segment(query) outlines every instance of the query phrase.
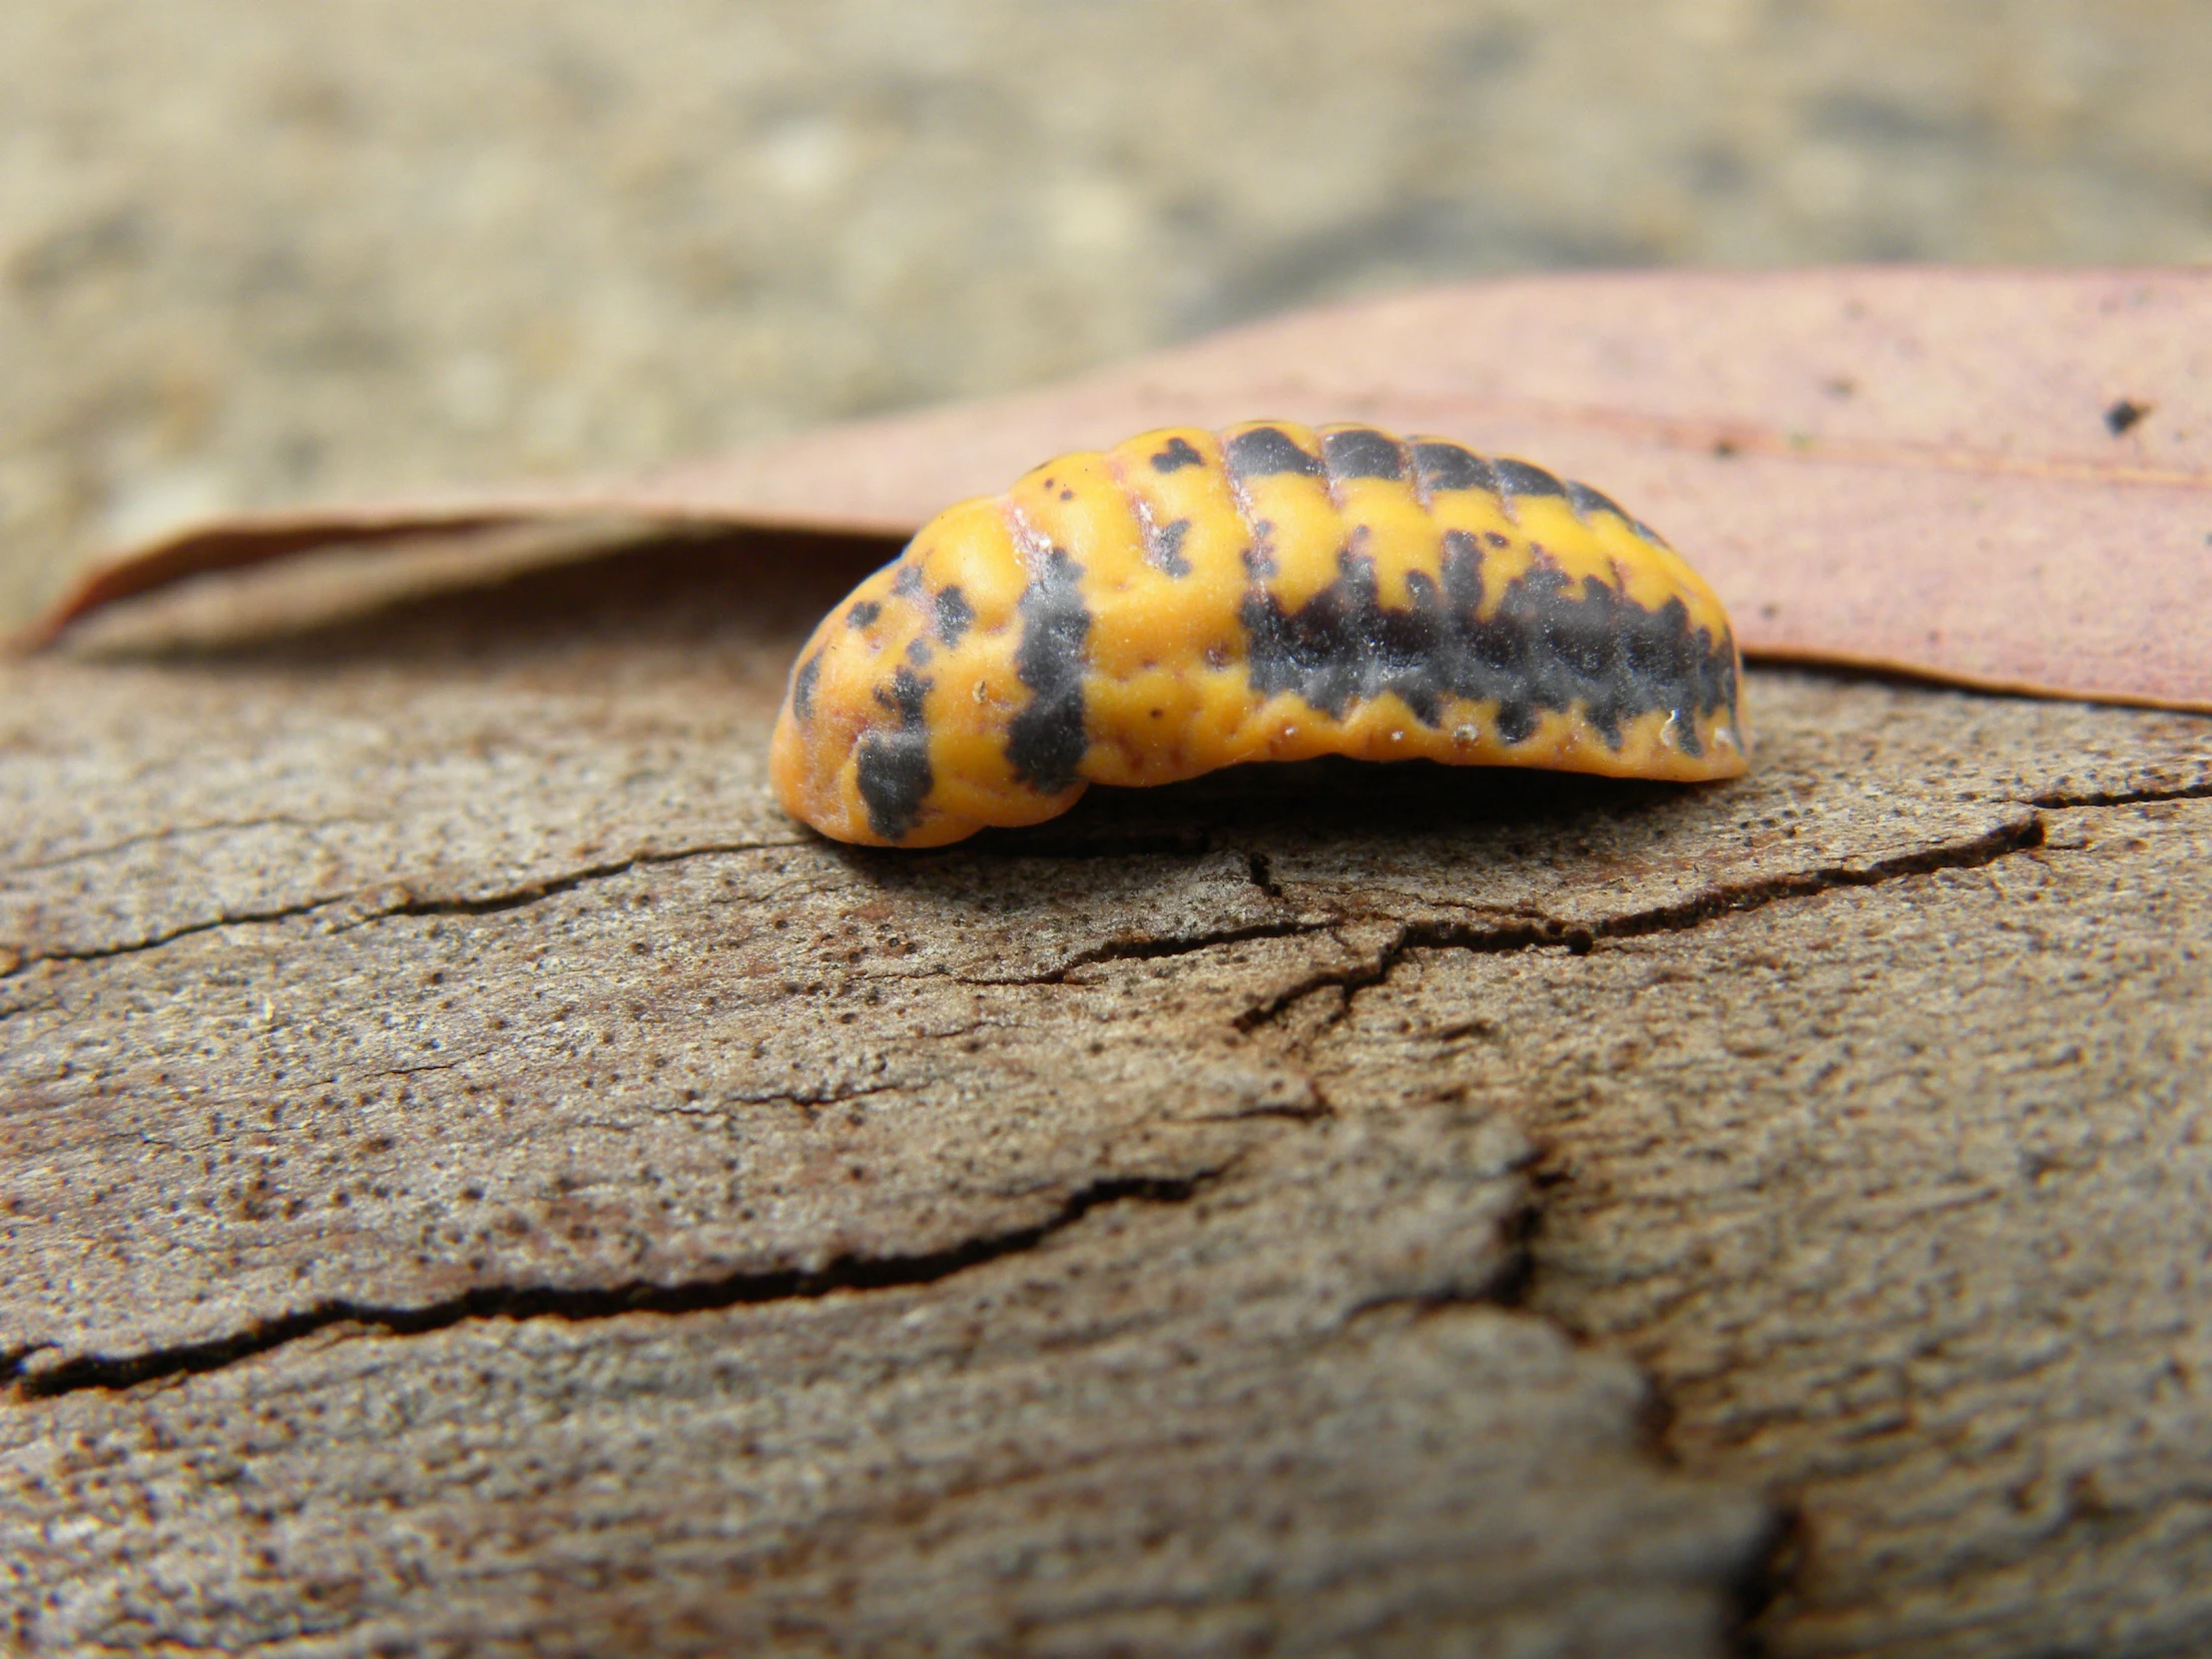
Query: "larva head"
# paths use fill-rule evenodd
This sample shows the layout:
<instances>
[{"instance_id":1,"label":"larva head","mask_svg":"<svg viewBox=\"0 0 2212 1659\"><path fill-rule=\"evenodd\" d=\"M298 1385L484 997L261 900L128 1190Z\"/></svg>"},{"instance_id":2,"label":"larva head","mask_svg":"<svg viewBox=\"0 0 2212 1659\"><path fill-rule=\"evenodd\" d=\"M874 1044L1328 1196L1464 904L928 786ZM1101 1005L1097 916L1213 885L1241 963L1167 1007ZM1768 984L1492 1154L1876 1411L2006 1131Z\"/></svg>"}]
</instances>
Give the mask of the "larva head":
<instances>
[{"instance_id":1,"label":"larva head","mask_svg":"<svg viewBox=\"0 0 2212 1659\"><path fill-rule=\"evenodd\" d=\"M1080 698L1055 712L1024 679L1023 626L1040 608L1000 504L980 498L953 506L921 529L898 559L868 577L819 625L798 658L771 747L772 777L785 810L828 835L853 843L918 847L950 843L986 827L1036 823L1064 812L1086 787L1072 773L1084 747ZM1063 682L1081 676L1079 639L1060 653ZM1026 655L1032 681L1051 679L1043 653L1034 644Z\"/></svg>"},{"instance_id":2,"label":"larva head","mask_svg":"<svg viewBox=\"0 0 2212 1659\"><path fill-rule=\"evenodd\" d=\"M1327 756L1533 767L1688 782L1734 777L1747 765L1737 707L1740 667L1728 621L1712 591L1660 538L1597 492L1517 461L1484 459L1445 439L1400 439L1370 427L1254 422L1216 434L1189 428L1145 434L1106 452L1067 455L1029 472L1002 496L949 508L826 619L800 656L774 742L773 774L786 809L832 837L875 844L940 845L988 825L1028 825L1063 812L1089 783L1160 785L1243 762Z\"/></svg>"}]
</instances>

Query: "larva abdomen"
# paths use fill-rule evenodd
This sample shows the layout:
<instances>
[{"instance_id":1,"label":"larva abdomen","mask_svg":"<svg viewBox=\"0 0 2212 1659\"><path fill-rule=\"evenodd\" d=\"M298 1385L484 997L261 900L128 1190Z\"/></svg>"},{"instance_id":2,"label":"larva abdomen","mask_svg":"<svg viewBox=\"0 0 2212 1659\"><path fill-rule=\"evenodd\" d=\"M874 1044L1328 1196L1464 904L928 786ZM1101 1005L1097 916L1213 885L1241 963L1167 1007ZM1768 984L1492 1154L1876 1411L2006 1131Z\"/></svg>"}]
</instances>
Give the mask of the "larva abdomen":
<instances>
[{"instance_id":1,"label":"larva abdomen","mask_svg":"<svg viewBox=\"0 0 2212 1659\"><path fill-rule=\"evenodd\" d=\"M839 840L913 846L943 844L987 826L1032 824L1066 810L1087 784L1160 785L1243 762L1333 756L1538 767L1690 782L1742 773L1738 651L1719 600L1667 543L1594 490L1436 438L1400 439L1371 427L1254 422L1221 433L1173 429L1040 465L998 498L965 501L941 514L825 620L800 656L774 739L772 774L787 811Z\"/></svg>"}]
</instances>

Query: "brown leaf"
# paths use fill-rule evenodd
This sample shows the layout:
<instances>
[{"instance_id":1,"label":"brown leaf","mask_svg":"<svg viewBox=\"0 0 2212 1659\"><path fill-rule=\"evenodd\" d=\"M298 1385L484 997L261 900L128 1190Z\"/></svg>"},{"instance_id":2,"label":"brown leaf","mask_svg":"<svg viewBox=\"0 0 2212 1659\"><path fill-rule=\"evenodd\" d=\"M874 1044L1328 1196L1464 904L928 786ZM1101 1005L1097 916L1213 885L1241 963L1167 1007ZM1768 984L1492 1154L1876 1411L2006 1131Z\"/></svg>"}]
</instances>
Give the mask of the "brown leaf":
<instances>
[{"instance_id":1,"label":"brown leaf","mask_svg":"<svg viewBox=\"0 0 2212 1659\"><path fill-rule=\"evenodd\" d=\"M1216 336L1034 392L827 428L697 465L605 486L224 521L136 552L93 574L41 623L45 641L98 608L199 572L250 564L329 541L375 542L539 518L615 512L696 523L789 526L901 537L953 499L997 491L1033 462L1166 423L1363 418L1403 431L1432 431L1588 480L1661 528L1722 591L1750 655L1893 670L1988 688L2212 711L2212 272L2042 273L1879 269L1800 273L1589 275L1477 283L1317 310Z\"/></svg>"}]
</instances>

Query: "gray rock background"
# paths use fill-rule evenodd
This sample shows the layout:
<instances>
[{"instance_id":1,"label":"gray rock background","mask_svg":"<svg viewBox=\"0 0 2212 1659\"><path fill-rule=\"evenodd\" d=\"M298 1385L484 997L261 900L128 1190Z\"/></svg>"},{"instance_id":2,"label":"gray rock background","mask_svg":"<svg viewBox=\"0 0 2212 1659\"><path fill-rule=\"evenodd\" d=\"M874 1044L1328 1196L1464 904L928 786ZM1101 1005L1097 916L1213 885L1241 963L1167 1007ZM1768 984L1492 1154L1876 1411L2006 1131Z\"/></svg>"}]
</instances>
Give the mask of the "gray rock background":
<instances>
[{"instance_id":1,"label":"gray rock background","mask_svg":"<svg viewBox=\"0 0 2212 1659\"><path fill-rule=\"evenodd\" d=\"M2212 259L2212 122L2203 111L2212 8L2179 0L1998 0L1968 5L1670 0L1665 4L1065 0L654 0L650 5L432 0L78 0L0 9L0 623L20 620L88 552L219 509L646 463L842 416L1026 384L1277 308L1430 278L1569 266L1857 261L2165 262Z\"/></svg>"}]
</instances>

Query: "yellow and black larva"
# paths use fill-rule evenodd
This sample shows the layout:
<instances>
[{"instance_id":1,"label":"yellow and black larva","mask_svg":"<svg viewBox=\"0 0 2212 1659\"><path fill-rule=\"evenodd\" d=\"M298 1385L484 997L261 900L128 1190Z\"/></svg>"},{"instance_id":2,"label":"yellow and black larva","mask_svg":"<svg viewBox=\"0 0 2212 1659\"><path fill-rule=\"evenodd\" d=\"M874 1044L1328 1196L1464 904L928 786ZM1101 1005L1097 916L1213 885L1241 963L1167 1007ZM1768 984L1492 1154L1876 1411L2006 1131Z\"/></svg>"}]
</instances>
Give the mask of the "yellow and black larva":
<instances>
[{"instance_id":1,"label":"yellow and black larva","mask_svg":"<svg viewBox=\"0 0 2212 1659\"><path fill-rule=\"evenodd\" d=\"M1713 592L1666 543L1595 490L1434 437L1403 440L1368 426L1252 422L1221 433L1171 429L1040 465L999 498L966 500L942 513L823 622L798 659L773 741L772 776L788 812L838 840L907 846L942 845L985 827L1034 824L1067 810L1089 783L1156 786L1244 762L1336 756L1535 767L1686 782L1737 776L1748 764L1738 714L1739 654Z\"/></svg>"}]
</instances>

